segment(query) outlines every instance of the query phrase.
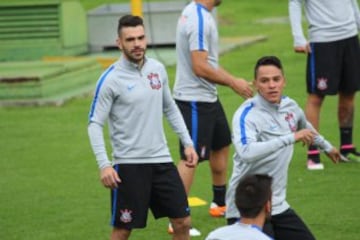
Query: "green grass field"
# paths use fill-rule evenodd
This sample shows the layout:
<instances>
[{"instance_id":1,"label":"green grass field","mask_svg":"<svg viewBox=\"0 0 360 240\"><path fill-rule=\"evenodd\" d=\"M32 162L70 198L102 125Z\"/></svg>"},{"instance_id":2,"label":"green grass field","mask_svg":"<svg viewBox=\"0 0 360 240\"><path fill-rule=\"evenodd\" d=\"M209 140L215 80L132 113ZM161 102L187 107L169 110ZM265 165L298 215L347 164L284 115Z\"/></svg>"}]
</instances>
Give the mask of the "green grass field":
<instances>
[{"instance_id":1,"label":"green grass field","mask_svg":"<svg viewBox=\"0 0 360 240\"><path fill-rule=\"evenodd\" d=\"M72 100L61 107L0 108L0 240L56 240L61 239L92 240L107 239L110 231L109 221L110 215L108 190L104 189L100 183L97 166L91 151L87 135L87 117L91 100L91 96ZM359 239L358 233L360 210L360 165L352 163L335 165L323 156L325 171L310 172L305 169L306 149L298 143L290 169L288 184L288 200L292 207L300 214L319 240L334 240ZM226 0L218 10L221 36L234 36L266 35L269 40L250 46L237 49L221 57L221 64L233 74L252 80L254 62L262 55L277 55L282 59L287 79L286 94L292 96L303 107L306 97L304 81L306 56L293 53L290 27L287 22L277 21L270 23L262 23L258 21L267 18L276 20L287 16L287 0L272 0L270 5L267 0L246 1ZM339 131L337 125L337 97L328 97L321 111L321 133L338 147ZM226 223L224 219L213 219L208 216L208 206L192 207L193 224L202 231L203 235L196 239L204 239L208 232ZM132 239L171 239L167 232L167 219L155 221L150 213L147 229L133 231ZM191 195L209 201L212 195L208 165L206 163L199 166ZM227 88L219 87L220 97L230 121L235 110L244 101ZM360 147L360 99L357 95L354 134L354 143ZM175 162L178 158L177 147L177 138L165 123L169 143ZM83 1L88 9L104 2L105 1ZM175 67L168 67L169 77L173 82Z\"/></svg>"}]
</instances>

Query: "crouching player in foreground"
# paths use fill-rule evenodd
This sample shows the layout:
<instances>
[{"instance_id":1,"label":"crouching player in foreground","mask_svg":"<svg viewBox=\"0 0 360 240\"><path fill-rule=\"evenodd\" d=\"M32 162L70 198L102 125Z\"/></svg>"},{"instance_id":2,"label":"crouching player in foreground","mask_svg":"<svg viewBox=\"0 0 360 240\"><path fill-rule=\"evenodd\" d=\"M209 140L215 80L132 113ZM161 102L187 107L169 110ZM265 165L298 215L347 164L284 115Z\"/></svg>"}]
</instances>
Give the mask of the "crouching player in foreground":
<instances>
[{"instance_id":1,"label":"crouching player in foreground","mask_svg":"<svg viewBox=\"0 0 360 240\"><path fill-rule=\"evenodd\" d=\"M233 119L233 142L235 150L233 170L228 189L226 199L227 210L226 217L229 223L235 222L240 216L234 202L236 186L242 177L249 174L267 174L273 178L272 187L272 219L264 224L264 232L278 240L311 240L315 239L312 233L301 219L286 201L286 192L288 169L293 153L295 143L301 142L305 145L316 144L336 164L340 158L340 152L321 136L306 119L304 113L295 101L282 95L285 84L285 79L281 62L276 56L266 56L258 60L255 67L255 79L253 84L257 91L257 95L244 102L235 113Z\"/></svg>"},{"instance_id":2,"label":"crouching player in foreground","mask_svg":"<svg viewBox=\"0 0 360 240\"><path fill-rule=\"evenodd\" d=\"M246 240L270 240L272 239L262 232L262 229L266 219L271 215L271 197L272 193L271 188L272 178L267 175L256 174L254 175L249 175L242 178L236 188L235 199L235 204L241 215L241 217L239 221L231 225L221 227L211 232L205 240L239 240L237 239Z\"/></svg>"}]
</instances>

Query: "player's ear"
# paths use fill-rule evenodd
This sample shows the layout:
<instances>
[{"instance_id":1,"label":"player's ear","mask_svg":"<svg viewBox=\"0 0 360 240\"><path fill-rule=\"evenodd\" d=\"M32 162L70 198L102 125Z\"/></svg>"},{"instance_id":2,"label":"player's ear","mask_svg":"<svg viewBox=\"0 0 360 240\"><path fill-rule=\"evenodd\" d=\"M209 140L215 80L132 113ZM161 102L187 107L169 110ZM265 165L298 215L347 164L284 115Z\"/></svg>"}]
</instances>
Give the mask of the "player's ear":
<instances>
[{"instance_id":1,"label":"player's ear","mask_svg":"<svg viewBox=\"0 0 360 240\"><path fill-rule=\"evenodd\" d=\"M116 43L119 49L122 50L122 46L121 41L119 36L116 40Z\"/></svg>"},{"instance_id":2,"label":"player's ear","mask_svg":"<svg viewBox=\"0 0 360 240\"><path fill-rule=\"evenodd\" d=\"M252 80L251 84L254 89L254 90L258 90L256 77L254 80L253 78L253 82Z\"/></svg>"},{"instance_id":3,"label":"player's ear","mask_svg":"<svg viewBox=\"0 0 360 240\"><path fill-rule=\"evenodd\" d=\"M271 214L272 206L270 198L266 203L265 205L265 209L266 213Z\"/></svg>"}]
</instances>

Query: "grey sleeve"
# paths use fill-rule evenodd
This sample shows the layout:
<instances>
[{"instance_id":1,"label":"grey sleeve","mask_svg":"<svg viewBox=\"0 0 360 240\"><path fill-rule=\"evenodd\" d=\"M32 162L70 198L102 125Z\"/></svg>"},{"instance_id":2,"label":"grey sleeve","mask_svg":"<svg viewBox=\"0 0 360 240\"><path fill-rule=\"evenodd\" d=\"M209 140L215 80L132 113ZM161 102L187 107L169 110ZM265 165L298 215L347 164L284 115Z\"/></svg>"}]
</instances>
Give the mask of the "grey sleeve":
<instances>
[{"instance_id":1,"label":"grey sleeve","mask_svg":"<svg viewBox=\"0 0 360 240\"><path fill-rule=\"evenodd\" d=\"M189 133L182 116L173 98L172 97L168 84L168 77L166 72L164 68L162 75L164 77L163 94L163 111L170 125L174 131L179 137L183 145L187 147L188 146L193 146L193 142L189 134Z\"/></svg>"},{"instance_id":2,"label":"grey sleeve","mask_svg":"<svg viewBox=\"0 0 360 240\"><path fill-rule=\"evenodd\" d=\"M307 42L306 38L305 38L302 26L302 6L303 0L289 0L289 4L288 8L291 27L293 37L294 41L294 46L304 46L308 43Z\"/></svg>"},{"instance_id":3,"label":"grey sleeve","mask_svg":"<svg viewBox=\"0 0 360 240\"><path fill-rule=\"evenodd\" d=\"M324 137L317 132L317 131L312 125L306 118L304 113L299 107L300 112L299 129L303 129L305 128L310 129L315 132L317 133L317 134L314 139L314 144L319 147L322 151L329 152L333 147Z\"/></svg>"},{"instance_id":4,"label":"grey sleeve","mask_svg":"<svg viewBox=\"0 0 360 240\"><path fill-rule=\"evenodd\" d=\"M327 152L331 151L333 147L322 135L320 135L312 125L311 123L307 121L306 124L306 128L310 129L316 132L317 134L314 139L314 145L318 146L320 149L321 150Z\"/></svg>"},{"instance_id":5,"label":"grey sleeve","mask_svg":"<svg viewBox=\"0 0 360 240\"><path fill-rule=\"evenodd\" d=\"M240 116L241 112L235 115L233 121L233 143L236 151L241 157L245 162L251 162L260 161L272 153L277 151L281 148L295 143L295 139L294 134L289 134L276 138L266 141L257 141L257 132L258 130L255 123L250 120L242 121Z\"/></svg>"},{"instance_id":6,"label":"grey sleeve","mask_svg":"<svg viewBox=\"0 0 360 240\"><path fill-rule=\"evenodd\" d=\"M112 95L111 88L105 83L101 84L101 81L99 81L95 93L89 116L88 133L89 138L92 149L95 155L98 166L101 169L108 166L111 166L111 163L108 158L106 151L104 138L103 133L103 127L105 123L108 118L109 114L112 104Z\"/></svg>"},{"instance_id":7,"label":"grey sleeve","mask_svg":"<svg viewBox=\"0 0 360 240\"><path fill-rule=\"evenodd\" d=\"M96 158L97 163L99 168L102 169L106 167L111 166L111 163L108 158L106 150L104 138L103 133L103 127L99 124L94 122L90 122L88 126L88 133L90 141L91 146Z\"/></svg>"}]
</instances>

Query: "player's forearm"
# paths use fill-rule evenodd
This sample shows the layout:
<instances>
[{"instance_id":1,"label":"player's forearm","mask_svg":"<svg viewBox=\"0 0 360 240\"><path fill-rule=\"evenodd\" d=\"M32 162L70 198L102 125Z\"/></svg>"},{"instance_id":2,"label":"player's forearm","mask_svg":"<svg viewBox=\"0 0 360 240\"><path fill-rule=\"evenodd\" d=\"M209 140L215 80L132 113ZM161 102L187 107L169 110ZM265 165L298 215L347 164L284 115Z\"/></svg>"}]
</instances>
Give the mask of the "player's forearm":
<instances>
[{"instance_id":1,"label":"player's forearm","mask_svg":"<svg viewBox=\"0 0 360 240\"><path fill-rule=\"evenodd\" d=\"M246 144L235 144L235 147L236 151L242 159L246 162L254 162L263 160L265 158L275 152L280 151L279 149L289 145L294 144L295 140L293 134L289 134L284 136L283 136L269 140L270 141L261 142L257 142L253 141Z\"/></svg>"},{"instance_id":2,"label":"player's forearm","mask_svg":"<svg viewBox=\"0 0 360 240\"><path fill-rule=\"evenodd\" d=\"M294 46L297 47L302 46L306 46L307 42L307 41L304 35L302 27L302 10L301 12L302 6L302 1L296 0L289 0L289 15L291 28L294 41Z\"/></svg>"},{"instance_id":3,"label":"player's forearm","mask_svg":"<svg viewBox=\"0 0 360 240\"><path fill-rule=\"evenodd\" d=\"M206 63L202 63L195 66L194 66L193 70L196 76L206 80L212 83L218 84L231 87L233 82L235 79L232 75L220 67L216 68L212 67L210 64Z\"/></svg>"},{"instance_id":4,"label":"player's forearm","mask_svg":"<svg viewBox=\"0 0 360 240\"><path fill-rule=\"evenodd\" d=\"M106 167L111 166L111 163L108 158L106 151L104 139L103 134L103 128L98 124L94 122L90 122L88 126L88 133L91 146L95 156L99 168L102 169Z\"/></svg>"}]
</instances>

